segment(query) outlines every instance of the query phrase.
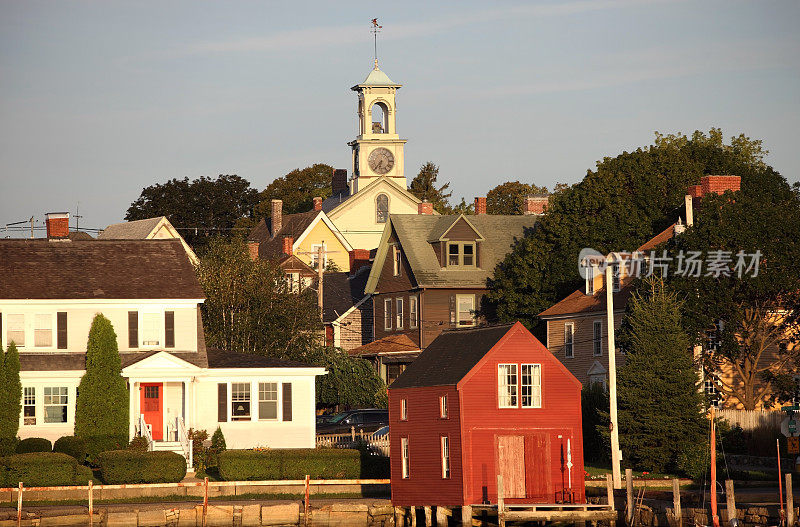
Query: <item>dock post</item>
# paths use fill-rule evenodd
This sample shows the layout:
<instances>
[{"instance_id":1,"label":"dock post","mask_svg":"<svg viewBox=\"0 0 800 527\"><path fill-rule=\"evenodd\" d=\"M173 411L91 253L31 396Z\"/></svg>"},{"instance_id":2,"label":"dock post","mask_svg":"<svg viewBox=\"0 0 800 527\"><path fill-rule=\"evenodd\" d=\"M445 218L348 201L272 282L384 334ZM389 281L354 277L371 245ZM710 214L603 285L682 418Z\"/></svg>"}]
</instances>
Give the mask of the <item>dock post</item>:
<instances>
[{"instance_id":1,"label":"dock post","mask_svg":"<svg viewBox=\"0 0 800 527\"><path fill-rule=\"evenodd\" d=\"M304 487L304 525L309 525L310 501L310 475L305 475Z\"/></svg>"},{"instance_id":2,"label":"dock post","mask_svg":"<svg viewBox=\"0 0 800 527\"><path fill-rule=\"evenodd\" d=\"M471 506L465 505L461 509L461 522L462 526L472 527L472 523L473 511Z\"/></svg>"},{"instance_id":3,"label":"dock post","mask_svg":"<svg viewBox=\"0 0 800 527\"><path fill-rule=\"evenodd\" d=\"M93 481L88 479L88 505L89 521L89 525L92 526L93 524Z\"/></svg>"},{"instance_id":4,"label":"dock post","mask_svg":"<svg viewBox=\"0 0 800 527\"><path fill-rule=\"evenodd\" d=\"M612 474L606 474L607 498L607 502L611 510L615 510L614 492Z\"/></svg>"},{"instance_id":5,"label":"dock post","mask_svg":"<svg viewBox=\"0 0 800 527\"><path fill-rule=\"evenodd\" d=\"M18 484L18 489L17 512L17 527L21 526L22 516L23 491L23 482L20 481Z\"/></svg>"},{"instance_id":6,"label":"dock post","mask_svg":"<svg viewBox=\"0 0 800 527\"><path fill-rule=\"evenodd\" d=\"M416 506L412 506L408 509L410 509L410 513L411 517L410 526L412 527L416 527Z\"/></svg>"},{"instance_id":7,"label":"dock post","mask_svg":"<svg viewBox=\"0 0 800 527\"><path fill-rule=\"evenodd\" d=\"M394 510L395 527L404 527L405 523L405 509L402 507L395 507Z\"/></svg>"},{"instance_id":8,"label":"dock post","mask_svg":"<svg viewBox=\"0 0 800 527\"><path fill-rule=\"evenodd\" d=\"M505 527L505 510L504 499L503 492L504 494L503 478L502 474L498 474L497 479L497 499L498 519L498 523L499 527Z\"/></svg>"},{"instance_id":9,"label":"dock post","mask_svg":"<svg viewBox=\"0 0 800 527\"><path fill-rule=\"evenodd\" d=\"M736 520L737 516L735 501L735 496L734 491L733 480L727 479L725 483L726 495L726 505L728 518L728 522L733 526L733 520Z\"/></svg>"},{"instance_id":10,"label":"dock post","mask_svg":"<svg viewBox=\"0 0 800 527\"><path fill-rule=\"evenodd\" d=\"M432 515L431 506L424 506L423 508L425 519L425 526L428 527L432 527Z\"/></svg>"},{"instance_id":11,"label":"dock post","mask_svg":"<svg viewBox=\"0 0 800 527\"><path fill-rule=\"evenodd\" d=\"M785 474L785 486L787 511L786 518L786 526L793 526L795 521L794 514L794 507L792 489L792 475L790 472Z\"/></svg>"},{"instance_id":12,"label":"dock post","mask_svg":"<svg viewBox=\"0 0 800 527\"><path fill-rule=\"evenodd\" d=\"M451 511L445 507L441 506L436 506L436 523L437 527L447 527L448 523L448 516L452 516L452 511Z\"/></svg>"},{"instance_id":13,"label":"dock post","mask_svg":"<svg viewBox=\"0 0 800 527\"><path fill-rule=\"evenodd\" d=\"M683 527L682 514L679 481L677 478L673 478L672 482L673 502L673 512L675 517L676 525L679 527Z\"/></svg>"},{"instance_id":14,"label":"dock post","mask_svg":"<svg viewBox=\"0 0 800 527\"><path fill-rule=\"evenodd\" d=\"M634 506L633 483L633 473L632 469L626 469L625 472L626 478L627 500L627 507L626 518L628 525L632 525L634 516Z\"/></svg>"}]
</instances>

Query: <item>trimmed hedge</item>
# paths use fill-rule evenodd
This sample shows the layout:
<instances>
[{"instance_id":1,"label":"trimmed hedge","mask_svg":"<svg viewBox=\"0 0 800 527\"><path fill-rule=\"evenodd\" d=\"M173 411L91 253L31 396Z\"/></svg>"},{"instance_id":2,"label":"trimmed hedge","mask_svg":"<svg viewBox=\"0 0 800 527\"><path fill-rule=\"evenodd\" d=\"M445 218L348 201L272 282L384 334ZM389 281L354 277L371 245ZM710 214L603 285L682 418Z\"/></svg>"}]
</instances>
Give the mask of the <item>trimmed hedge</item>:
<instances>
[{"instance_id":1,"label":"trimmed hedge","mask_svg":"<svg viewBox=\"0 0 800 527\"><path fill-rule=\"evenodd\" d=\"M129 445L127 434L123 435L104 435L80 436L84 441L87 454L93 458L102 452L125 449Z\"/></svg>"},{"instance_id":2,"label":"trimmed hedge","mask_svg":"<svg viewBox=\"0 0 800 527\"><path fill-rule=\"evenodd\" d=\"M178 482L185 477L187 468L185 458L179 454L167 451L145 452L138 452L127 450L116 450L99 453L98 458L101 479L107 484L159 483Z\"/></svg>"},{"instance_id":3,"label":"trimmed hedge","mask_svg":"<svg viewBox=\"0 0 800 527\"><path fill-rule=\"evenodd\" d=\"M17 486L18 482L22 481L24 485L30 487L72 485L77 483L78 468L77 461L72 457L62 453L36 452L8 456L0 459L0 486L5 487Z\"/></svg>"},{"instance_id":4,"label":"trimmed hedge","mask_svg":"<svg viewBox=\"0 0 800 527\"><path fill-rule=\"evenodd\" d=\"M53 452L60 452L74 457L79 463L83 463L86 458L86 448L85 443L81 438L74 436L65 436L58 439L53 445Z\"/></svg>"},{"instance_id":5,"label":"trimmed hedge","mask_svg":"<svg viewBox=\"0 0 800 527\"><path fill-rule=\"evenodd\" d=\"M75 480L78 485L86 485L89 481L94 479L94 475L92 470L89 466L79 464L77 467Z\"/></svg>"},{"instance_id":6,"label":"trimmed hedge","mask_svg":"<svg viewBox=\"0 0 800 527\"><path fill-rule=\"evenodd\" d=\"M52 452L52 444L48 439L42 438L34 437L23 439L16 444L16 454L21 454L41 452Z\"/></svg>"},{"instance_id":7,"label":"trimmed hedge","mask_svg":"<svg viewBox=\"0 0 800 527\"><path fill-rule=\"evenodd\" d=\"M293 480L304 479L307 474L313 479L358 479L361 473L361 453L354 449L273 449L264 451L240 450L229 450L219 454L219 472L223 479L231 481L276 480L286 479Z\"/></svg>"}]
</instances>

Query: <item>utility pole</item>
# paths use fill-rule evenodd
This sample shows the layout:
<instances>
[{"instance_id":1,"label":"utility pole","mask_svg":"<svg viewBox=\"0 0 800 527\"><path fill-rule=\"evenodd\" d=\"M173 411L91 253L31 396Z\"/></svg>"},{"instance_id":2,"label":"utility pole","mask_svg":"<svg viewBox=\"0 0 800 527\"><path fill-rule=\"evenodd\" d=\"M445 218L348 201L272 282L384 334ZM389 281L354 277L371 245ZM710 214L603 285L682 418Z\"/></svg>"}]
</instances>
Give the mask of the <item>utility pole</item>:
<instances>
[{"instance_id":1,"label":"utility pole","mask_svg":"<svg viewBox=\"0 0 800 527\"><path fill-rule=\"evenodd\" d=\"M613 295L613 286L612 265L607 265L605 269L605 277L606 297L609 370L610 425L612 474L614 488L619 490L622 486L621 477L621 451L619 447L618 419L617 412L615 337Z\"/></svg>"},{"instance_id":2,"label":"utility pole","mask_svg":"<svg viewBox=\"0 0 800 527\"><path fill-rule=\"evenodd\" d=\"M316 251L304 251L296 253L298 254L303 254L307 255L314 254L316 255L317 264L318 282L317 293L318 307L320 311L320 318L323 319L323 293L324 271L324 260L327 255L337 253L340 251L329 251L325 248L325 244L323 242L317 249Z\"/></svg>"},{"instance_id":3,"label":"utility pole","mask_svg":"<svg viewBox=\"0 0 800 527\"><path fill-rule=\"evenodd\" d=\"M34 216L31 216L30 220L31 238L32 239L34 239Z\"/></svg>"}]
</instances>

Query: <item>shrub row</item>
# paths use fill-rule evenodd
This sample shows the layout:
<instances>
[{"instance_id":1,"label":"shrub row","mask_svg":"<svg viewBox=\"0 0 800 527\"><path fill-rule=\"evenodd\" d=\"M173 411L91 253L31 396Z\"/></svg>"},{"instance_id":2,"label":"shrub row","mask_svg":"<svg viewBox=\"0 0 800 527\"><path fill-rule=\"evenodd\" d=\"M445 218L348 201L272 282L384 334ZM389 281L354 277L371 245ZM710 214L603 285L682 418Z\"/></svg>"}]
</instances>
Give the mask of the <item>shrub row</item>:
<instances>
[{"instance_id":1,"label":"shrub row","mask_svg":"<svg viewBox=\"0 0 800 527\"><path fill-rule=\"evenodd\" d=\"M52 444L49 440L44 438L33 437L20 440L17 444L15 449L17 454L33 453L38 452L52 452Z\"/></svg>"},{"instance_id":2,"label":"shrub row","mask_svg":"<svg viewBox=\"0 0 800 527\"><path fill-rule=\"evenodd\" d=\"M179 482L186 476L186 459L177 453L164 451L152 452L139 452L128 450L114 450L100 453L97 457L99 462L101 479L108 484L159 483Z\"/></svg>"},{"instance_id":3,"label":"shrub row","mask_svg":"<svg viewBox=\"0 0 800 527\"><path fill-rule=\"evenodd\" d=\"M40 452L18 454L0 458L0 487L15 487L20 481L26 486L31 487L85 484L92 478L91 470L87 467L78 464L75 458L62 453Z\"/></svg>"},{"instance_id":4,"label":"shrub row","mask_svg":"<svg viewBox=\"0 0 800 527\"><path fill-rule=\"evenodd\" d=\"M264 451L238 450L229 450L219 454L219 471L223 479L230 481L276 480L287 479L304 479L307 474L313 479L355 479L361 476L361 455L358 450L350 449L273 449Z\"/></svg>"}]
</instances>

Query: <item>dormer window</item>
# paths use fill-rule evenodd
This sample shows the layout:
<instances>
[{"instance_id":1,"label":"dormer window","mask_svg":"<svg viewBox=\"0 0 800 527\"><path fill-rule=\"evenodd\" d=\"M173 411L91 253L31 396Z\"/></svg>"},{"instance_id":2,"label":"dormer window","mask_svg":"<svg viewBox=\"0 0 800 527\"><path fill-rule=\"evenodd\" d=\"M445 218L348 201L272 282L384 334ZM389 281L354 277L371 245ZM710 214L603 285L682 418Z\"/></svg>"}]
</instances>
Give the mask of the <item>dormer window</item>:
<instances>
[{"instance_id":1,"label":"dormer window","mask_svg":"<svg viewBox=\"0 0 800 527\"><path fill-rule=\"evenodd\" d=\"M475 267L475 242L447 242L447 267Z\"/></svg>"}]
</instances>

